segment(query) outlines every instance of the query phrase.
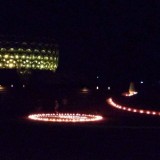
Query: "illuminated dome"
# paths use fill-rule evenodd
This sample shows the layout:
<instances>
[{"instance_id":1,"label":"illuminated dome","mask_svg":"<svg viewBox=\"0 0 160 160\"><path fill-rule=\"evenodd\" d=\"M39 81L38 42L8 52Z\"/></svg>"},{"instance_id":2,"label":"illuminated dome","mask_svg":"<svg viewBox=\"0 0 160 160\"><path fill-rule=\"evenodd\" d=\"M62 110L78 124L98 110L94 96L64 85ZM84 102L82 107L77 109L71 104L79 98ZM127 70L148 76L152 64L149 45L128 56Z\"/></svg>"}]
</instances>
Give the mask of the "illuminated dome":
<instances>
[{"instance_id":1,"label":"illuminated dome","mask_svg":"<svg viewBox=\"0 0 160 160\"><path fill-rule=\"evenodd\" d=\"M31 70L47 70L55 72L58 66L58 63L59 53L57 45L54 43L41 42L25 41L20 41L11 40L13 41L8 41L4 40L6 41L0 41L0 69L15 69L19 71L21 73L22 71Z\"/></svg>"}]
</instances>

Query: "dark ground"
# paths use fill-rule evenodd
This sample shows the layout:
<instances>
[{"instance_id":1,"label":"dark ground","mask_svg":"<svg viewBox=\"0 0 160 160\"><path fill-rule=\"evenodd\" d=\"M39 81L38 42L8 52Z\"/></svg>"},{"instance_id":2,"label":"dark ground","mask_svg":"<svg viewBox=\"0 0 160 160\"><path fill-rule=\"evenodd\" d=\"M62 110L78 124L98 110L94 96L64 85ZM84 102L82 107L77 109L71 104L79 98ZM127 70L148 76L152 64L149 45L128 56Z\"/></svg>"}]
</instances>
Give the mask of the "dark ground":
<instances>
[{"instance_id":1,"label":"dark ground","mask_svg":"<svg viewBox=\"0 0 160 160\"><path fill-rule=\"evenodd\" d=\"M72 160L117 160L121 159L125 160L140 159L159 159L160 155L159 148L160 148L159 139L160 130L159 123L160 122L159 117L152 117L150 118L146 116L141 117L134 115L111 109L105 102L106 97L110 94L98 93L96 92L85 96L79 93L75 94L72 93L68 94L68 103L70 107L63 108L63 111L77 111L81 110L88 113L90 111L100 113L105 116L105 121L101 122L82 124L77 123L75 124L64 124L42 123L28 120L24 117L28 114L36 110L32 108L36 103L36 98L28 91L21 91L20 94L14 94L18 92L12 91L9 93L1 95L1 110L0 133L0 159L3 160ZM44 108L45 100L44 96L41 100L43 101L43 110L49 111L53 108ZM5 110L2 105L7 106L9 110ZM18 109L11 109L10 106L19 108ZM53 101L49 99L48 103ZM78 108L74 108L77 104ZM26 109L23 109L19 107L23 107ZM26 108L23 106L29 106Z\"/></svg>"}]
</instances>

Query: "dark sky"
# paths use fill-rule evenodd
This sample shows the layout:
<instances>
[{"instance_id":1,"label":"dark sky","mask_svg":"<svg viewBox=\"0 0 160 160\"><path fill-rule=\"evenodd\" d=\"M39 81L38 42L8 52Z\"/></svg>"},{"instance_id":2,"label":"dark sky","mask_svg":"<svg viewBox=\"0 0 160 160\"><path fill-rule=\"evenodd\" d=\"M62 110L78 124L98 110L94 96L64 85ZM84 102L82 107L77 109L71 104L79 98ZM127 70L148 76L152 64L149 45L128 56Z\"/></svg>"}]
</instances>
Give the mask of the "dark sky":
<instances>
[{"instance_id":1,"label":"dark sky","mask_svg":"<svg viewBox=\"0 0 160 160\"><path fill-rule=\"evenodd\" d=\"M160 28L160 2L139 0L131 1L123 0L119 1L109 0L111 1L103 0L84 0L64 0L48 0L40 1L42 0L32 1L5 1L0 7L0 30L1 34L23 35L51 37L56 39L60 47L60 65L59 70L62 72L74 72L91 75L99 74L106 77L126 79L124 78L160 78L159 76L160 44L159 46L160 38L159 30Z\"/></svg>"}]
</instances>

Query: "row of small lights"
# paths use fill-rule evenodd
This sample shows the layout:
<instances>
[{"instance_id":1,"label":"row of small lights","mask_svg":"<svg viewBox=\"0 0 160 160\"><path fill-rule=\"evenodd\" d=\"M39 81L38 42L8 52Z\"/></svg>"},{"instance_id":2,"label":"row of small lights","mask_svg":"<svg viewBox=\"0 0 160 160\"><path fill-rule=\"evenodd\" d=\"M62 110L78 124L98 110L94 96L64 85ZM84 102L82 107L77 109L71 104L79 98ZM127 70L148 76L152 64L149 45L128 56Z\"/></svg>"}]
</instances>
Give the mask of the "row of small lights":
<instances>
[{"instance_id":1,"label":"row of small lights","mask_svg":"<svg viewBox=\"0 0 160 160\"><path fill-rule=\"evenodd\" d=\"M0 67L3 68L18 68L20 67L31 68L35 69L33 68L43 69L47 69L54 70L52 69L57 68L58 58L59 57L55 57L51 56L53 57L44 56L44 57L40 55L36 56L34 55L30 56L26 55L15 55L15 58L13 55L5 54L4 56L0 55Z\"/></svg>"},{"instance_id":2,"label":"row of small lights","mask_svg":"<svg viewBox=\"0 0 160 160\"><path fill-rule=\"evenodd\" d=\"M96 86L96 90L99 90L100 89L99 86ZM107 90L111 90L111 87L109 86L108 85Z\"/></svg>"},{"instance_id":3,"label":"row of small lights","mask_svg":"<svg viewBox=\"0 0 160 160\"><path fill-rule=\"evenodd\" d=\"M112 88L109 86L106 88L109 90ZM96 79L99 79L101 77L97 76L96 75ZM140 80L140 84L143 84L145 82L141 81ZM96 86L97 91L99 88L99 86ZM129 94L129 96L130 96L130 95ZM132 96L132 95L131 94L131 96Z\"/></svg>"},{"instance_id":4,"label":"row of small lights","mask_svg":"<svg viewBox=\"0 0 160 160\"><path fill-rule=\"evenodd\" d=\"M30 119L40 121L55 122L88 122L102 120L103 118L102 116L98 115L85 114L81 114L77 113L77 114L66 113L48 114L50 113L44 114L44 113L42 114L32 114L27 117Z\"/></svg>"},{"instance_id":5,"label":"row of small lights","mask_svg":"<svg viewBox=\"0 0 160 160\"><path fill-rule=\"evenodd\" d=\"M41 53L39 52L44 53L50 53L48 54L52 53L55 54L55 51L54 50L50 51L52 50L47 50L43 49L43 50L36 49L32 49L28 48L29 49L17 48L19 49L11 48L7 49L5 48L1 48L0 51L3 52L7 52L5 51L10 52L30 52Z\"/></svg>"},{"instance_id":6,"label":"row of small lights","mask_svg":"<svg viewBox=\"0 0 160 160\"><path fill-rule=\"evenodd\" d=\"M136 113L150 115L159 115L160 117L160 112L152 110L147 110L134 108L123 106L120 105L115 103L112 99L113 98L109 98L107 101L109 105L113 106L115 108L126 111Z\"/></svg>"},{"instance_id":7,"label":"row of small lights","mask_svg":"<svg viewBox=\"0 0 160 160\"><path fill-rule=\"evenodd\" d=\"M25 88L26 87L23 83L22 87ZM15 86L12 84L11 87L12 88Z\"/></svg>"},{"instance_id":8,"label":"row of small lights","mask_svg":"<svg viewBox=\"0 0 160 160\"><path fill-rule=\"evenodd\" d=\"M39 55L41 54L37 55L33 54L28 55L24 53L22 54L15 53L13 54L6 53L4 54L0 54L0 58L11 59L15 59L13 58L18 59L28 59L37 60L35 59L39 60L43 59L41 60L57 60L57 56L52 57L54 56L52 55L53 56L49 55Z\"/></svg>"},{"instance_id":9,"label":"row of small lights","mask_svg":"<svg viewBox=\"0 0 160 160\"><path fill-rule=\"evenodd\" d=\"M132 94L127 94L124 96L132 96L138 93L136 92ZM111 87L109 86L108 85L107 90L111 90ZM99 90L99 86L96 86L96 90ZM145 82L141 81L139 82L142 84ZM97 80L99 78L97 75Z\"/></svg>"},{"instance_id":10,"label":"row of small lights","mask_svg":"<svg viewBox=\"0 0 160 160\"><path fill-rule=\"evenodd\" d=\"M34 64L27 63L27 65L25 61L18 63L14 61L11 62L4 63L0 63L0 68L11 68L9 69L16 68L26 68L30 69L28 68L35 69L42 69L49 70L53 70L57 68L57 64L55 64L52 62L51 61L49 65L48 62L38 62L36 65L36 62L33 62Z\"/></svg>"},{"instance_id":11,"label":"row of small lights","mask_svg":"<svg viewBox=\"0 0 160 160\"><path fill-rule=\"evenodd\" d=\"M1 85L0 84L0 88L5 88L5 86ZM13 88L14 86L15 85L11 84L10 87ZM23 83L22 87L25 88L26 87Z\"/></svg>"}]
</instances>

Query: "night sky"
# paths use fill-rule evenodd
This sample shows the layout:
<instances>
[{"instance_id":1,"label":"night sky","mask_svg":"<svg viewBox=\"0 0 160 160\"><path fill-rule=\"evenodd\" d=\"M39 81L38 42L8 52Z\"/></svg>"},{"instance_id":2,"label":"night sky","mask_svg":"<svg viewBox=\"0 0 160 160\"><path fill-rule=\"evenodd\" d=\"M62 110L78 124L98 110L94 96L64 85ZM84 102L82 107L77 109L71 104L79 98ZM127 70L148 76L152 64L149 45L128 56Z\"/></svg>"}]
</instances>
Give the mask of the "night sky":
<instances>
[{"instance_id":1,"label":"night sky","mask_svg":"<svg viewBox=\"0 0 160 160\"><path fill-rule=\"evenodd\" d=\"M60 63L58 72L67 73L75 73L90 76L99 75L103 77L111 79L117 79L121 80L126 79L159 79L159 72L160 48L159 44L160 38L159 30L160 22L160 3L153 1L127 1L123 0L121 1L91 0L80 1L68 0L63 1L61 0L29 1L6 1L0 4L0 33L6 35L28 35L31 37L47 37L54 38L59 45L60 51Z\"/></svg>"}]
</instances>

